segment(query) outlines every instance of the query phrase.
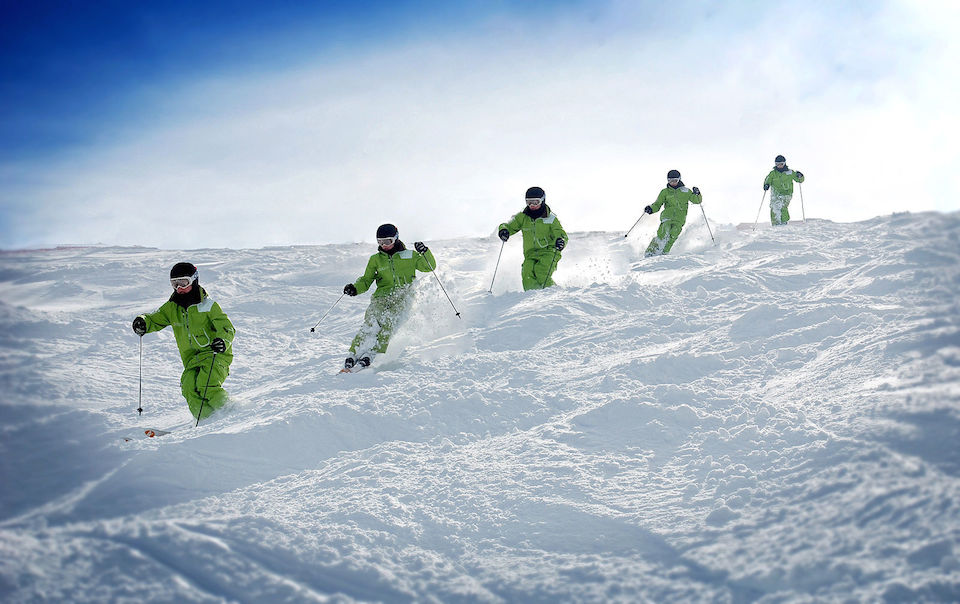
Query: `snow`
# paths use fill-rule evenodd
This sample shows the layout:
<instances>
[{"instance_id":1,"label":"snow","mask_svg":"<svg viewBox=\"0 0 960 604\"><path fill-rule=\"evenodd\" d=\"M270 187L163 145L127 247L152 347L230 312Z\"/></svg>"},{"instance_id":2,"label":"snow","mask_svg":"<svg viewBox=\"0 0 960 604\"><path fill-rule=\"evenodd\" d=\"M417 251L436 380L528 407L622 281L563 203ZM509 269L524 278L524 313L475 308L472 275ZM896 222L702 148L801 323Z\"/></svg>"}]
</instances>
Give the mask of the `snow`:
<instances>
[{"instance_id":1,"label":"snow","mask_svg":"<svg viewBox=\"0 0 960 604\"><path fill-rule=\"evenodd\" d=\"M492 295L487 293L500 246L496 237L429 242L440 263L438 276L463 318L457 318L433 275L420 276L413 316L370 370L349 376L336 373L370 297L344 298L312 334L310 328L362 271L372 244L177 251L109 246L0 253L0 470L0 601L388 601L679 601L683 602L960 601L960 244L960 213L889 215L850 225L814 219L774 229L713 225L716 247L696 213L669 257L641 258L655 225L641 223L633 234L574 231L551 290L520 292L518 240L506 243ZM143 338L143 416L138 418L138 342L129 322L166 299L168 268L181 259L198 263L202 282L238 327L228 406L195 429L179 393L179 359L169 330ZM149 426L177 429L161 438L122 440Z\"/></svg>"}]
</instances>

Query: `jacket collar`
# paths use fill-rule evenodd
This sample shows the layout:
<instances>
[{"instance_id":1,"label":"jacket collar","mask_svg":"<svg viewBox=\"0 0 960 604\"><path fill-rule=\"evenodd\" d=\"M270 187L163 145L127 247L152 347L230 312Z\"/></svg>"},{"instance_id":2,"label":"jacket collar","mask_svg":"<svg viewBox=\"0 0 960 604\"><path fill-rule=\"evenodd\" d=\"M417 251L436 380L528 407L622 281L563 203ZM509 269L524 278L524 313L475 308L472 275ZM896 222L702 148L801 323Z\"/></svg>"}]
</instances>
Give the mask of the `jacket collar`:
<instances>
[{"instance_id":1,"label":"jacket collar","mask_svg":"<svg viewBox=\"0 0 960 604\"><path fill-rule=\"evenodd\" d=\"M207 294L197 281L191 291L186 294L179 294L175 291L168 300L173 302L185 309L202 302L207 296Z\"/></svg>"},{"instance_id":2,"label":"jacket collar","mask_svg":"<svg viewBox=\"0 0 960 604\"><path fill-rule=\"evenodd\" d=\"M544 202L538 210L532 210L528 205L523 211L524 215L525 214L533 220L540 218L544 218L550 215L550 210L548 205Z\"/></svg>"}]
</instances>

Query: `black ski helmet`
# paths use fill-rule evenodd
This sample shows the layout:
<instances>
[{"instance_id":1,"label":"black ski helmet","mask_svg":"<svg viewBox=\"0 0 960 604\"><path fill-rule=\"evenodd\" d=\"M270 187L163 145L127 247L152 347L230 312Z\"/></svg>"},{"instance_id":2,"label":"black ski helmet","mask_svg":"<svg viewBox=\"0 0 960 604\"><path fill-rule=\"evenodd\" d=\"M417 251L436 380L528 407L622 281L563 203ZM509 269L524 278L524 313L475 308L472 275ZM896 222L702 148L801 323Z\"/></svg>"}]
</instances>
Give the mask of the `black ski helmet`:
<instances>
[{"instance_id":1,"label":"black ski helmet","mask_svg":"<svg viewBox=\"0 0 960 604\"><path fill-rule=\"evenodd\" d=\"M179 262L173 266L170 272L170 279L185 277L192 277L198 273L196 266L187 262Z\"/></svg>"},{"instance_id":2,"label":"black ski helmet","mask_svg":"<svg viewBox=\"0 0 960 604\"><path fill-rule=\"evenodd\" d=\"M525 199L541 199L545 201L545 191L540 187L535 186L527 189L525 195Z\"/></svg>"},{"instance_id":3,"label":"black ski helmet","mask_svg":"<svg viewBox=\"0 0 960 604\"><path fill-rule=\"evenodd\" d=\"M392 224L387 223L379 226L376 233L376 238L386 238L391 237L398 238L398 231L397 227Z\"/></svg>"},{"instance_id":4,"label":"black ski helmet","mask_svg":"<svg viewBox=\"0 0 960 604\"><path fill-rule=\"evenodd\" d=\"M674 178L679 179L681 178L681 174L678 170L672 169L673 170L669 170L667 175L667 179L672 179Z\"/></svg>"},{"instance_id":5,"label":"black ski helmet","mask_svg":"<svg viewBox=\"0 0 960 604\"><path fill-rule=\"evenodd\" d=\"M785 157L782 155L777 155L775 159L775 163L786 163Z\"/></svg>"}]
</instances>

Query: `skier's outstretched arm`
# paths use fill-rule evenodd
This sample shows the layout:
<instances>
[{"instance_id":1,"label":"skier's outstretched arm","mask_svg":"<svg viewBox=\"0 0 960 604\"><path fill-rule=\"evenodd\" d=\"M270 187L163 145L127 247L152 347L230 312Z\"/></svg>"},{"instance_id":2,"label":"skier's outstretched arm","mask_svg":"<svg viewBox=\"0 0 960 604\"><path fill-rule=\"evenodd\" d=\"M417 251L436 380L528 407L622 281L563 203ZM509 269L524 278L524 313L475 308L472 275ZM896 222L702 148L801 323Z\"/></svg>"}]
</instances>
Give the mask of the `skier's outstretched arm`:
<instances>
[{"instance_id":1,"label":"skier's outstretched arm","mask_svg":"<svg viewBox=\"0 0 960 604\"><path fill-rule=\"evenodd\" d=\"M354 285L358 294L362 293L368 290L375 281L377 276L377 269L376 256L372 256L369 260L364 274L355 281Z\"/></svg>"},{"instance_id":2,"label":"skier's outstretched arm","mask_svg":"<svg viewBox=\"0 0 960 604\"><path fill-rule=\"evenodd\" d=\"M506 229L511 236L521 230L522 227L521 222L521 218L523 214L522 212L515 215L507 222L503 223L499 225L498 230Z\"/></svg>"},{"instance_id":3,"label":"skier's outstretched arm","mask_svg":"<svg viewBox=\"0 0 960 604\"><path fill-rule=\"evenodd\" d=\"M226 344L227 348L231 347L235 334L235 329L232 323L228 317L222 310L223 309L215 301L210 311L210 319L212 327L216 337L222 339Z\"/></svg>"},{"instance_id":4,"label":"skier's outstretched arm","mask_svg":"<svg viewBox=\"0 0 960 604\"><path fill-rule=\"evenodd\" d=\"M702 195L698 187L692 187L690 195L690 202L695 203L693 204L698 204L702 203Z\"/></svg>"},{"instance_id":5,"label":"skier's outstretched arm","mask_svg":"<svg viewBox=\"0 0 960 604\"><path fill-rule=\"evenodd\" d=\"M170 316L171 306L175 303L167 301L156 312L143 314L138 317L144 319L145 327L144 333L149 333L161 330L166 327L172 324L173 318Z\"/></svg>"},{"instance_id":6,"label":"skier's outstretched arm","mask_svg":"<svg viewBox=\"0 0 960 604\"><path fill-rule=\"evenodd\" d=\"M431 249L424 247L424 252L417 251L419 255L416 265L416 268L422 272L429 272L435 270L437 264Z\"/></svg>"},{"instance_id":7,"label":"skier's outstretched arm","mask_svg":"<svg viewBox=\"0 0 960 604\"><path fill-rule=\"evenodd\" d=\"M661 191L656 200L651 206L652 212L650 213L655 213L660 210L665 202L666 198L666 194L667 190L665 189Z\"/></svg>"},{"instance_id":8,"label":"skier's outstretched arm","mask_svg":"<svg viewBox=\"0 0 960 604\"><path fill-rule=\"evenodd\" d=\"M554 240L557 239L563 239L564 243L564 247L569 240L569 238L567 234L560 223L559 219L555 219L553 226L551 230L551 236Z\"/></svg>"}]
</instances>

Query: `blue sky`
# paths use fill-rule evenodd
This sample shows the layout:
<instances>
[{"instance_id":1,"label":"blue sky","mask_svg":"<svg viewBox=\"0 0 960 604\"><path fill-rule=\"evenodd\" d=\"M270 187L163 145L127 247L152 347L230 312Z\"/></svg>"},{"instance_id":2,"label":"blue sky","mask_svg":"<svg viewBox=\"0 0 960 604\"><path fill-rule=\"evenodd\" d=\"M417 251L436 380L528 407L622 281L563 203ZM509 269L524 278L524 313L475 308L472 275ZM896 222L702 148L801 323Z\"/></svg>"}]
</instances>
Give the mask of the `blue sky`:
<instances>
[{"instance_id":1,"label":"blue sky","mask_svg":"<svg viewBox=\"0 0 960 604\"><path fill-rule=\"evenodd\" d=\"M667 169L680 169L687 184L700 186L712 221L753 222L761 199L760 183L778 152L809 177L804 187L807 215L846 222L901 210L956 210L960 205L935 175L952 173L956 160L959 48L950 27L960 15L952 2L655 3L610 2L472 2L4 3L0 32L0 249L86 242L168 248L241 247L368 240L379 222L397 222L405 239L431 239L487 235L521 207L526 186L541 185L568 231L627 229L662 187Z\"/></svg>"},{"instance_id":2,"label":"blue sky","mask_svg":"<svg viewBox=\"0 0 960 604\"><path fill-rule=\"evenodd\" d=\"M403 35L421 15L418 3L388 2L373 3L345 2L141 2L13 2L4 2L0 33L0 69L3 73L0 121L0 149L3 159L60 150L95 139L98 127L141 118L143 92L224 73L262 72L286 68L325 52L340 52L360 45L358 40Z\"/></svg>"}]
</instances>

